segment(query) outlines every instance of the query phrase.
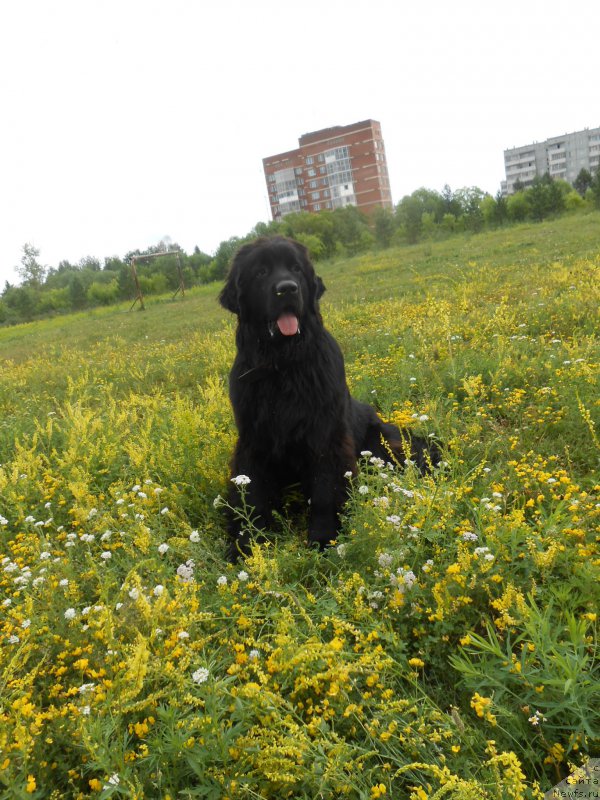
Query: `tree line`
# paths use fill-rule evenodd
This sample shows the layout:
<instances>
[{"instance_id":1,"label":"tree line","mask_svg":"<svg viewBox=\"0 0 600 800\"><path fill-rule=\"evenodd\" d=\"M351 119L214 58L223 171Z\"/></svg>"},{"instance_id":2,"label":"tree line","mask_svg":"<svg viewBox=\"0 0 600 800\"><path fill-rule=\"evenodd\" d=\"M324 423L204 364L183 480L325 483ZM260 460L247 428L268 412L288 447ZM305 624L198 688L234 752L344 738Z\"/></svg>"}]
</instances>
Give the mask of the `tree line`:
<instances>
[{"instance_id":1,"label":"tree line","mask_svg":"<svg viewBox=\"0 0 600 800\"><path fill-rule=\"evenodd\" d=\"M64 313L133 300L137 294L130 263L136 257L136 270L143 295L163 294L176 291L180 284L179 264L186 288L223 279L233 254L244 243L258 236L279 234L295 238L304 244L315 261L377 249L446 237L458 232L475 232L530 220L539 221L558 214L600 207L600 169L593 175L582 169L573 185L546 175L536 178L530 187L516 186L516 191L506 198L499 192L495 197L476 187L466 187L453 191L446 185L440 192L422 187L404 198L392 209L377 208L368 218L354 206L315 213L301 212L288 215L279 221L259 222L247 235L222 241L213 256L205 253L197 247L188 255L178 244L165 241L142 250L132 250L121 258L114 256L100 260L90 256L82 258L76 265L64 260L55 267L46 267L40 261L40 252L30 244L24 244L18 270L22 283L16 287L7 282L0 298L0 325L14 324L53 314ZM166 252L179 252L179 260ZM143 260L143 255L153 255L152 259Z\"/></svg>"}]
</instances>

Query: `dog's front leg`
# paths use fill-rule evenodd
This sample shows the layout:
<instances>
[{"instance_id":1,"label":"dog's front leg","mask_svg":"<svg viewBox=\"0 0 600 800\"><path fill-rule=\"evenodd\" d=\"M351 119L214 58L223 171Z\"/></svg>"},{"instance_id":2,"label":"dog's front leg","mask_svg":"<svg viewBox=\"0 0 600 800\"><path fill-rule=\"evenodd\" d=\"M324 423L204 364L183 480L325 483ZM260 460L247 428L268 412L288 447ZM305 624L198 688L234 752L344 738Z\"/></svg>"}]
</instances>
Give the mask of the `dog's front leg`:
<instances>
[{"instance_id":1,"label":"dog's front leg","mask_svg":"<svg viewBox=\"0 0 600 800\"><path fill-rule=\"evenodd\" d=\"M322 550L332 543L337 537L340 525L340 512L347 498L347 480L345 476L349 465L334 457L321 455L314 466L310 491L310 508L308 534L309 544L316 545Z\"/></svg>"},{"instance_id":2,"label":"dog's front leg","mask_svg":"<svg viewBox=\"0 0 600 800\"><path fill-rule=\"evenodd\" d=\"M272 526L273 520L272 511L276 501L276 477L266 464L238 443L231 466L231 484L229 492L227 515L227 527L230 539L228 558L234 562L241 556L249 555L252 534L257 531L268 529Z\"/></svg>"}]
</instances>

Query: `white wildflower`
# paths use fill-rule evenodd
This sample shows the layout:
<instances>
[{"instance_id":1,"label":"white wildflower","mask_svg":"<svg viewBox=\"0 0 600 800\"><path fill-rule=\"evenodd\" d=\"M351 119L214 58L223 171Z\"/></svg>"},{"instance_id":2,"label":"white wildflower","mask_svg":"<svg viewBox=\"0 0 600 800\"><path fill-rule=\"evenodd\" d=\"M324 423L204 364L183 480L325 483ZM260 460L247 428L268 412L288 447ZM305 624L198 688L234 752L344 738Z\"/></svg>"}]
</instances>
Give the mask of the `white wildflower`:
<instances>
[{"instance_id":1,"label":"white wildflower","mask_svg":"<svg viewBox=\"0 0 600 800\"><path fill-rule=\"evenodd\" d=\"M185 583L191 583L194 579L194 571L195 564L193 560L189 559L185 564L181 564L177 569L177 574L180 579Z\"/></svg>"},{"instance_id":2,"label":"white wildflower","mask_svg":"<svg viewBox=\"0 0 600 800\"><path fill-rule=\"evenodd\" d=\"M382 496L380 497L374 498L373 503L374 506L377 507L387 508L390 502L388 497L386 496Z\"/></svg>"},{"instance_id":3,"label":"white wildflower","mask_svg":"<svg viewBox=\"0 0 600 800\"><path fill-rule=\"evenodd\" d=\"M384 552L379 555L378 559L378 563L380 567L384 568L389 568L393 562L393 556L386 552Z\"/></svg>"},{"instance_id":4,"label":"white wildflower","mask_svg":"<svg viewBox=\"0 0 600 800\"><path fill-rule=\"evenodd\" d=\"M192 673L192 678L195 684L201 684L207 681L209 676L209 672L207 668L201 667Z\"/></svg>"}]
</instances>

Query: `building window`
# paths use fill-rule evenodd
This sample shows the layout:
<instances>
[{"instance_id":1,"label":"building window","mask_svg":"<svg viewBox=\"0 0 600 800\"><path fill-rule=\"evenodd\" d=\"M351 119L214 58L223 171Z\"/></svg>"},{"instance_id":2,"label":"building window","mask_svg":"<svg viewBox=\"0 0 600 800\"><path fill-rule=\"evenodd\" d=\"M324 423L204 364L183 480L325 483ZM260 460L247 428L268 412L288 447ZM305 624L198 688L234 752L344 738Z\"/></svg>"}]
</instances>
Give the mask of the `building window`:
<instances>
[{"instance_id":1,"label":"building window","mask_svg":"<svg viewBox=\"0 0 600 800\"><path fill-rule=\"evenodd\" d=\"M321 209L321 207L319 203L315 203L313 207L314 211L320 211Z\"/></svg>"},{"instance_id":2,"label":"building window","mask_svg":"<svg viewBox=\"0 0 600 800\"><path fill-rule=\"evenodd\" d=\"M315 176L316 174L316 172L314 168L310 168L312 169L309 169L307 174L311 177Z\"/></svg>"},{"instance_id":3,"label":"building window","mask_svg":"<svg viewBox=\"0 0 600 800\"><path fill-rule=\"evenodd\" d=\"M317 192L313 192L311 193L311 197L313 200L317 200L320 198L320 194L317 190Z\"/></svg>"},{"instance_id":4,"label":"building window","mask_svg":"<svg viewBox=\"0 0 600 800\"><path fill-rule=\"evenodd\" d=\"M314 158L311 156L307 156L305 159L305 164L310 165L314 163Z\"/></svg>"}]
</instances>

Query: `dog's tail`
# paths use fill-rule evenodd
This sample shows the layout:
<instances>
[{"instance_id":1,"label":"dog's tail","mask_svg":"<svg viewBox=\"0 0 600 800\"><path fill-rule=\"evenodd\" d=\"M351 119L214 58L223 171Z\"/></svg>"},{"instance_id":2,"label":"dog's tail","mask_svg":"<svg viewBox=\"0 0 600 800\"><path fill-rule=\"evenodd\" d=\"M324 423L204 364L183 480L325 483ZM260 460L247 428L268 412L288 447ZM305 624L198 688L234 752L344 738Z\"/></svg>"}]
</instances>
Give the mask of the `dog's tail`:
<instances>
[{"instance_id":1,"label":"dog's tail","mask_svg":"<svg viewBox=\"0 0 600 800\"><path fill-rule=\"evenodd\" d=\"M400 429L395 425L381 421L379 427L379 436L382 448L386 451L388 461L390 455L395 462L403 468L410 463L414 464L422 474L430 472L441 463L442 453L437 443L431 438L426 438L414 435L405 429Z\"/></svg>"}]
</instances>

